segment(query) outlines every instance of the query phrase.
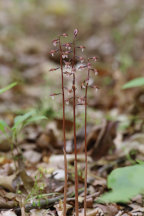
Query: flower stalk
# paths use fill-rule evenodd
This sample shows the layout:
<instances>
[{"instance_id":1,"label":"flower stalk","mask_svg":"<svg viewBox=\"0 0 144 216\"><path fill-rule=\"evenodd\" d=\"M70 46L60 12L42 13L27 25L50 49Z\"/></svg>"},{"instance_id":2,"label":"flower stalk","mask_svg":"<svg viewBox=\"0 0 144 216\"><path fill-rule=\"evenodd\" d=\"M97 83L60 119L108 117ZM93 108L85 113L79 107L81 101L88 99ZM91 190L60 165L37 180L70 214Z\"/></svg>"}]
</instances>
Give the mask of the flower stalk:
<instances>
[{"instance_id":1,"label":"flower stalk","mask_svg":"<svg viewBox=\"0 0 144 216\"><path fill-rule=\"evenodd\" d=\"M78 176L77 159L77 151L76 134L76 95L75 78L75 74L76 70L75 68L76 52L75 41L76 29L74 32L73 49L73 59L72 64L73 80L73 87L72 85L73 93L73 124L74 140L74 150L75 158L74 162L75 170L75 210L76 216L80 215L79 214L78 211L79 207L78 202Z\"/></svg>"},{"instance_id":2,"label":"flower stalk","mask_svg":"<svg viewBox=\"0 0 144 216\"><path fill-rule=\"evenodd\" d=\"M60 38L59 36L59 43L60 59L61 75L61 79L62 93L62 97L63 113L63 133L64 149L64 161L65 177L64 192L64 205L63 212L64 216L66 216L66 208L67 192L67 164L66 149L66 135L65 130L66 132L65 123L65 100L64 85L63 70L63 54Z\"/></svg>"},{"instance_id":3,"label":"flower stalk","mask_svg":"<svg viewBox=\"0 0 144 216\"><path fill-rule=\"evenodd\" d=\"M79 105L84 105L85 107L85 145L84 149L85 153L85 166L84 189L84 216L86 216L87 202L86 204L87 190L87 170L88 166L87 161L87 105L88 89L89 87L93 88L97 90L98 88L97 86L93 85L90 84L90 72L93 72L95 76L96 74L97 76L97 69L93 68L90 61L97 61L97 57L93 57L86 59L82 56L76 56L76 50L77 48L81 49L82 53L85 49L85 46L79 45L81 46L76 46L76 39L78 32L77 28L74 31L74 37L72 43L68 43L62 44L61 41L61 37L67 37L67 34L64 33L59 36L58 39L53 40L53 44L54 46L58 46L58 49L49 51L51 52L50 53L53 57L58 51L60 55L60 67L53 68L48 71L53 72L54 72L60 68L61 72L61 93L54 93L50 95L52 99L56 96L61 94L62 96L63 118L63 132L64 150L63 148L64 156L64 163L65 177L64 192L64 196L63 215L66 216L66 212L67 190L67 182L68 170L67 166L66 143L66 136L65 113L65 102L68 106L71 99L73 100L73 126L74 146L74 153L75 157L74 161L75 177L75 216L79 216L78 190L79 183L78 178L77 152L76 128L76 106ZM78 71L85 70L87 70L87 77L81 84L81 88L86 90L85 91L85 95L83 97L76 95L76 89L77 91L76 82L76 61L79 60L81 64L78 68ZM68 77L72 77L72 87L68 88L64 86L64 76ZM72 53L73 55L72 59L69 60L69 54ZM66 90L69 97L65 98L65 90ZM72 97L69 96L73 93Z\"/></svg>"},{"instance_id":4,"label":"flower stalk","mask_svg":"<svg viewBox=\"0 0 144 216\"><path fill-rule=\"evenodd\" d=\"M84 216L86 216L87 202L86 203L87 191L87 96L88 86L88 82L86 82L85 93L85 171L84 186ZM89 82L89 74L90 72L88 68L88 75L87 79Z\"/></svg>"}]
</instances>

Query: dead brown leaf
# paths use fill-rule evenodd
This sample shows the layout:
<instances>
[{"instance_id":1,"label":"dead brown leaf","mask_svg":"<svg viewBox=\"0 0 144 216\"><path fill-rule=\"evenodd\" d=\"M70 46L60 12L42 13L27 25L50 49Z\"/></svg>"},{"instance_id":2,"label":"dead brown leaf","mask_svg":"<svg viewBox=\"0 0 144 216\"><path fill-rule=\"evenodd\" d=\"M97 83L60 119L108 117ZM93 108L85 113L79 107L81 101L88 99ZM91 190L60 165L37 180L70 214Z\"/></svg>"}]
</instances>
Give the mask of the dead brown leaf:
<instances>
[{"instance_id":1,"label":"dead brown leaf","mask_svg":"<svg viewBox=\"0 0 144 216\"><path fill-rule=\"evenodd\" d=\"M98 126L94 127L90 133L87 137L87 142L88 154L91 155L94 160L97 160L106 155L110 149L110 148L114 147L114 139L116 135L117 122L112 122L109 121L104 123L104 125L100 126ZM84 144L83 143L82 148L84 148Z\"/></svg>"},{"instance_id":2,"label":"dead brown leaf","mask_svg":"<svg viewBox=\"0 0 144 216\"><path fill-rule=\"evenodd\" d=\"M14 180L15 180L17 175L15 174L8 176L2 176L1 174L0 179L0 186L2 186L2 187L7 189L13 192L14 192L16 188L14 186Z\"/></svg>"}]
</instances>

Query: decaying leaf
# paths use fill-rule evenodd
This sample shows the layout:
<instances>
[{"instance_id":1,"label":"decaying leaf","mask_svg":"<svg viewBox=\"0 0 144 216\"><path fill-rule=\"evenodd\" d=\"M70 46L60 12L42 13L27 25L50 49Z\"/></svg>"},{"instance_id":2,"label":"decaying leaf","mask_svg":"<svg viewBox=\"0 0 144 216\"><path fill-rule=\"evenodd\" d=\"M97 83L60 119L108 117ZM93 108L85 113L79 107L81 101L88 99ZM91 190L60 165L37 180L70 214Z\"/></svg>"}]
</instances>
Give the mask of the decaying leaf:
<instances>
[{"instance_id":1,"label":"decaying leaf","mask_svg":"<svg viewBox=\"0 0 144 216\"><path fill-rule=\"evenodd\" d=\"M1 211L0 216L16 216L16 215L13 210L10 210L6 211Z\"/></svg>"},{"instance_id":2,"label":"decaying leaf","mask_svg":"<svg viewBox=\"0 0 144 216\"><path fill-rule=\"evenodd\" d=\"M49 210L39 209L32 209L30 212L30 216L55 216L55 213Z\"/></svg>"},{"instance_id":3,"label":"decaying leaf","mask_svg":"<svg viewBox=\"0 0 144 216\"><path fill-rule=\"evenodd\" d=\"M58 216L63 216L63 202L61 201L53 207L57 208L56 209L56 213L57 211ZM74 206L72 206L68 204L67 203L66 208L67 211L73 207Z\"/></svg>"},{"instance_id":4,"label":"decaying leaf","mask_svg":"<svg viewBox=\"0 0 144 216\"><path fill-rule=\"evenodd\" d=\"M41 153L37 152L33 150L28 150L24 152L23 155L25 158L26 159L30 162L33 163L38 163L40 160L42 156Z\"/></svg>"},{"instance_id":5,"label":"decaying leaf","mask_svg":"<svg viewBox=\"0 0 144 216\"><path fill-rule=\"evenodd\" d=\"M95 160L97 160L106 155L108 152L113 146L114 149L114 139L116 136L116 130L118 122L112 122L109 121L104 123L104 125L100 126L98 126L94 127L88 135L87 138L87 147L89 155ZM84 144L82 144L82 148L84 148Z\"/></svg>"},{"instance_id":6,"label":"decaying leaf","mask_svg":"<svg viewBox=\"0 0 144 216\"><path fill-rule=\"evenodd\" d=\"M65 173L64 170L60 169L58 170L57 170L53 172L54 178L55 179L61 181L63 181L65 177Z\"/></svg>"},{"instance_id":7,"label":"decaying leaf","mask_svg":"<svg viewBox=\"0 0 144 216\"><path fill-rule=\"evenodd\" d=\"M97 207L98 208L92 209L87 210L87 216L104 216L104 213L102 209ZM81 216L85 215L84 214L83 210L82 213L78 214Z\"/></svg>"},{"instance_id":8,"label":"decaying leaf","mask_svg":"<svg viewBox=\"0 0 144 216\"><path fill-rule=\"evenodd\" d=\"M49 163L52 164L57 164L57 165L65 163L64 162L64 156L62 155L52 155L49 159ZM74 161L75 156L73 155L75 154L67 154L67 160L69 163ZM77 156L78 161L83 162L85 161L85 155L83 154L81 154ZM90 156L88 156L88 162L92 162L92 160Z\"/></svg>"},{"instance_id":9,"label":"decaying leaf","mask_svg":"<svg viewBox=\"0 0 144 216\"><path fill-rule=\"evenodd\" d=\"M57 139L54 133L52 132L54 131L50 131L46 134L42 133L37 140L37 146L41 148L42 149L48 149L52 151L53 153L54 149L54 146L57 146Z\"/></svg>"},{"instance_id":10,"label":"decaying leaf","mask_svg":"<svg viewBox=\"0 0 144 216\"><path fill-rule=\"evenodd\" d=\"M0 186L2 186L4 188L8 189L10 191L14 192L16 188L14 186L14 180L15 180L17 175L15 174L14 174L10 176L0 176Z\"/></svg>"},{"instance_id":11,"label":"decaying leaf","mask_svg":"<svg viewBox=\"0 0 144 216\"><path fill-rule=\"evenodd\" d=\"M20 171L19 174L23 183L24 186L27 191L30 191L32 188L34 184L34 182L32 178L28 175L24 169Z\"/></svg>"}]
</instances>

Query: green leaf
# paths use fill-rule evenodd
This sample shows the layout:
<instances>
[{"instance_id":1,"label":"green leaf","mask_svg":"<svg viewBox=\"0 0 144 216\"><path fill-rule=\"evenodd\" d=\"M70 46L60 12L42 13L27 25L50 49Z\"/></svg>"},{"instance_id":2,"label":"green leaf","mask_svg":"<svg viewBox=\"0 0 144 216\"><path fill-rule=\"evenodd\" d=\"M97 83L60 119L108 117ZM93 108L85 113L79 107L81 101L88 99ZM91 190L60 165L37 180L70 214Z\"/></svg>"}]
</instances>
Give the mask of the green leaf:
<instances>
[{"instance_id":1,"label":"green leaf","mask_svg":"<svg viewBox=\"0 0 144 216\"><path fill-rule=\"evenodd\" d=\"M130 201L130 199L139 194L140 194L144 193L144 165L136 165L132 166L121 168L116 169L113 171L111 173L108 177L108 188L113 190L101 196L98 200L98 202L104 202L108 203L113 202L119 202L126 203Z\"/></svg>"},{"instance_id":2,"label":"green leaf","mask_svg":"<svg viewBox=\"0 0 144 216\"><path fill-rule=\"evenodd\" d=\"M31 117L31 116L35 114L35 111L31 111L23 115L16 116L16 118L14 120L14 124L13 128L15 128L21 124L25 122L24 121Z\"/></svg>"},{"instance_id":3,"label":"green leaf","mask_svg":"<svg viewBox=\"0 0 144 216\"><path fill-rule=\"evenodd\" d=\"M46 116L34 116L32 117L26 121L26 125L33 123L37 121L44 120L42 119L47 119Z\"/></svg>"},{"instance_id":4,"label":"green leaf","mask_svg":"<svg viewBox=\"0 0 144 216\"><path fill-rule=\"evenodd\" d=\"M1 94L12 88L17 85L17 82L13 82L15 83L12 83L9 85L1 89L0 90L0 94Z\"/></svg>"},{"instance_id":5,"label":"green leaf","mask_svg":"<svg viewBox=\"0 0 144 216\"><path fill-rule=\"evenodd\" d=\"M136 87L144 86L144 77L141 77L134 79L128 82L124 85L123 85L122 89L124 89Z\"/></svg>"},{"instance_id":6,"label":"green leaf","mask_svg":"<svg viewBox=\"0 0 144 216\"><path fill-rule=\"evenodd\" d=\"M8 128L8 126L6 122L2 120L0 120L0 132L1 130L4 134L6 132L6 128Z\"/></svg>"},{"instance_id":7,"label":"green leaf","mask_svg":"<svg viewBox=\"0 0 144 216\"><path fill-rule=\"evenodd\" d=\"M37 111L31 111L23 115L17 116L14 120L14 127L13 125L12 130L16 135L24 126L25 128L25 126L40 120L47 119L46 117L42 115L39 115L35 112Z\"/></svg>"}]
</instances>

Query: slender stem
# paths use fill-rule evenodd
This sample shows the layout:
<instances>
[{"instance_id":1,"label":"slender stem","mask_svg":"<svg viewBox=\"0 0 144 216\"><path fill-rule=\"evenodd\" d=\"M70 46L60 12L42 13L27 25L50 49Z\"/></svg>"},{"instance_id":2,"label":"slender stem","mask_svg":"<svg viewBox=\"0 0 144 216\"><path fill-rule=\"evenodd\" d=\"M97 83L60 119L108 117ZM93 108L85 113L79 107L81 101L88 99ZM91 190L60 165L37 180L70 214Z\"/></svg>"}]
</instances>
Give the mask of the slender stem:
<instances>
[{"instance_id":1,"label":"slender stem","mask_svg":"<svg viewBox=\"0 0 144 216\"><path fill-rule=\"evenodd\" d=\"M62 96L63 112L63 132L64 148L64 162L65 174L65 178L64 193L64 204L63 215L66 216L66 208L67 192L67 164L66 149L66 143L65 128L65 101L64 86L63 70L62 50L61 42L60 40L60 36L59 38L59 43L60 57L60 61L61 73L62 89Z\"/></svg>"},{"instance_id":2,"label":"slender stem","mask_svg":"<svg viewBox=\"0 0 144 216\"><path fill-rule=\"evenodd\" d=\"M74 147L75 159L74 163L75 169L75 208L76 216L78 216L79 215L78 210L79 209L78 202L78 176L77 161L77 150L76 135L76 94L75 79L75 65L76 51L75 44L75 40L74 38L73 45L73 60L72 64L73 74L73 88L72 86L73 90L73 123L74 139Z\"/></svg>"},{"instance_id":3,"label":"slender stem","mask_svg":"<svg viewBox=\"0 0 144 216\"><path fill-rule=\"evenodd\" d=\"M86 216L87 202L86 204L87 190L87 97L88 83L86 84L85 93L85 175L84 190L84 216ZM88 81L89 79L89 69L88 71Z\"/></svg>"}]
</instances>

